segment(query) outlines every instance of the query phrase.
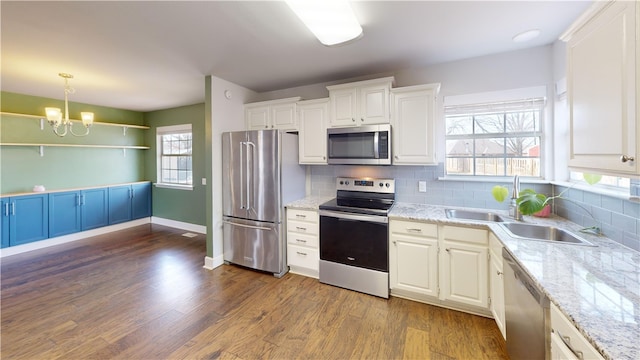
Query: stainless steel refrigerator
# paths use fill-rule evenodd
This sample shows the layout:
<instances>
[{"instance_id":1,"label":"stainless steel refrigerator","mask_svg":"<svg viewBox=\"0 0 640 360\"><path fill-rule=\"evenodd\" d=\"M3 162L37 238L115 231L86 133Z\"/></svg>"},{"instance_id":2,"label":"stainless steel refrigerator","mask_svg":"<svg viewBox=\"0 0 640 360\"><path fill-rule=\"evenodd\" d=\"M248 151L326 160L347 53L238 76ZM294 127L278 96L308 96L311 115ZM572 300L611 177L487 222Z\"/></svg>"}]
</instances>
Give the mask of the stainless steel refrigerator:
<instances>
[{"instance_id":1,"label":"stainless steel refrigerator","mask_svg":"<svg viewBox=\"0 0 640 360\"><path fill-rule=\"evenodd\" d=\"M285 204L305 196L305 167L298 165L298 135L275 130L228 132L222 134L223 176L223 241L224 261L272 273L277 277L284 275L288 270L286 263Z\"/></svg>"}]
</instances>

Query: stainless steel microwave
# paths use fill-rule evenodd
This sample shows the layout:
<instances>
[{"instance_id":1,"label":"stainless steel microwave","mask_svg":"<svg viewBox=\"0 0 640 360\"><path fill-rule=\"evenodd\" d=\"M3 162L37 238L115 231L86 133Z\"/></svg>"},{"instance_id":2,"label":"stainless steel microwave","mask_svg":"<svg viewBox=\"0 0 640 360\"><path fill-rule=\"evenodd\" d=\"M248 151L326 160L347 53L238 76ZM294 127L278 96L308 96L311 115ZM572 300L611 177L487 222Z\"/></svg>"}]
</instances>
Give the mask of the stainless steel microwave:
<instances>
[{"instance_id":1,"label":"stainless steel microwave","mask_svg":"<svg viewBox=\"0 0 640 360\"><path fill-rule=\"evenodd\" d=\"M361 165L391 165L391 125L387 124L381 124L379 125L374 125L344 128L331 128L327 130L327 144L328 164Z\"/></svg>"}]
</instances>

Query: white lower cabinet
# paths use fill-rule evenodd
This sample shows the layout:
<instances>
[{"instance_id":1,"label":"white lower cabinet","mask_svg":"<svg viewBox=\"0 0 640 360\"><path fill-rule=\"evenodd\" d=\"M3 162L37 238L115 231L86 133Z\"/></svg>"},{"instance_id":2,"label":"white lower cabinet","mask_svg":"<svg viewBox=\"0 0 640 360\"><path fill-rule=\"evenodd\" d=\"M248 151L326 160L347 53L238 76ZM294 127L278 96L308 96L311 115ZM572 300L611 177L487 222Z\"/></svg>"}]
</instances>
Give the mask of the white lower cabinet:
<instances>
[{"instance_id":1,"label":"white lower cabinet","mask_svg":"<svg viewBox=\"0 0 640 360\"><path fill-rule=\"evenodd\" d=\"M489 276L490 300L489 307L499 329L506 340L505 304L503 264L502 255L502 245L492 232L489 236L490 262L489 269Z\"/></svg>"},{"instance_id":2,"label":"white lower cabinet","mask_svg":"<svg viewBox=\"0 0 640 360\"><path fill-rule=\"evenodd\" d=\"M443 226L441 234L441 248L440 257L441 263L440 270L440 277L441 299L482 308L488 308L488 230L448 226Z\"/></svg>"},{"instance_id":3,"label":"white lower cabinet","mask_svg":"<svg viewBox=\"0 0 640 360\"><path fill-rule=\"evenodd\" d=\"M410 294L420 296L427 296L437 298L438 294L438 225L410 221L392 220L390 224L390 237L389 260L390 289L392 295L406 296Z\"/></svg>"},{"instance_id":4,"label":"white lower cabinet","mask_svg":"<svg viewBox=\"0 0 640 360\"><path fill-rule=\"evenodd\" d=\"M287 209L287 262L291 272L316 278L318 277L319 259L319 215L317 211L309 210L291 209Z\"/></svg>"},{"instance_id":5,"label":"white lower cabinet","mask_svg":"<svg viewBox=\"0 0 640 360\"><path fill-rule=\"evenodd\" d=\"M561 312L554 303L550 303L550 309L551 331L550 337L551 341L551 359L555 360L564 359L576 360L579 359L604 359L595 349L580 333L575 327Z\"/></svg>"}]
</instances>

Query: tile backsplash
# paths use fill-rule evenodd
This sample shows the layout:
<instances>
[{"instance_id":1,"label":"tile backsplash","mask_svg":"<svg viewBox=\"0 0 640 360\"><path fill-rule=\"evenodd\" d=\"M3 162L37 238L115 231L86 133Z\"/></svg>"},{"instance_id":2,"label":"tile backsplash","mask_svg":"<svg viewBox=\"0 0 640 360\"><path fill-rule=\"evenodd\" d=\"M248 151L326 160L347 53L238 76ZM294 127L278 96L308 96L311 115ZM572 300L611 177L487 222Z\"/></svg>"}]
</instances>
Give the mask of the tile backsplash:
<instances>
[{"instance_id":1,"label":"tile backsplash","mask_svg":"<svg viewBox=\"0 0 640 360\"><path fill-rule=\"evenodd\" d=\"M335 177L357 177L394 178L396 183L396 201L413 203L465 207L487 209L508 209L508 199L501 203L497 202L490 193L494 185L503 185L508 187L511 193L512 182L486 181L441 180L444 176L444 163L437 166L348 166L342 165L310 166L311 195L336 196ZM584 226L595 225L585 209L592 213L606 236L633 249L640 251L640 203L622 199L575 189L571 189L565 194L570 201L560 199L556 202L554 212L561 216ZM549 195L560 192L566 188L546 184L528 183L524 179L521 183L521 189L531 188L538 192ZM418 192L418 181L426 182L426 192Z\"/></svg>"}]
</instances>

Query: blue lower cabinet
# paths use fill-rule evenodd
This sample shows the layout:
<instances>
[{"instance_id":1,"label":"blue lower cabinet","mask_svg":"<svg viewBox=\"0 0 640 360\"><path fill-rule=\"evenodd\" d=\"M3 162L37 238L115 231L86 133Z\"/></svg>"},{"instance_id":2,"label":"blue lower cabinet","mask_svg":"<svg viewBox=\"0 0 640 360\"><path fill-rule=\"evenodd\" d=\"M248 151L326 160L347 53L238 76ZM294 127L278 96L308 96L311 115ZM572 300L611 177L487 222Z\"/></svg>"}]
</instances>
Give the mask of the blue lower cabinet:
<instances>
[{"instance_id":1,"label":"blue lower cabinet","mask_svg":"<svg viewBox=\"0 0 640 360\"><path fill-rule=\"evenodd\" d=\"M112 225L132 220L132 194L131 185L110 187L108 191L109 203L109 224Z\"/></svg>"},{"instance_id":2,"label":"blue lower cabinet","mask_svg":"<svg viewBox=\"0 0 640 360\"><path fill-rule=\"evenodd\" d=\"M81 231L81 198L80 191L69 191L71 192L49 193L49 237L55 237L60 236Z\"/></svg>"},{"instance_id":3,"label":"blue lower cabinet","mask_svg":"<svg viewBox=\"0 0 640 360\"><path fill-rule=\"evenodd\" d=\"M8 198L7 210L9 222L9 246L19 245L49 238L48 198L50 194L40 194L38 195L29 195L13 197ZM3 232L5 231L3 225Z\"/></svg>"},{"instance_id":4,"label":"blue lower cabinet","mask_svg":"<svg viewBox=\"0 0 640 360\"><path fill-rule=\"evenodd\" d=\"M143 183L139 184L132 184L132 219L138 219L146 217L150 217L152 212L151 203L151 183Z\"/></svg>"},{"instance_id":5,"label":"blue lower cabinet","mask_svg":"<svg viewBox=\"0 0 640 360\"><path fill-rule=\"evenodd\" d=\"M98 188L100 189L81 190L81 229L84 231L109 225L109 205L108 188Z\"/></svg>"},{"instance_id":6,"label":"blue lower cabinet","mask_svg":"<svg viewBox=\"0 0 640 360\"><path fill-rule=\"evenodd\" d=\"M1 212L0 219L1 246L2 248L9 247L9 216L10 198L0 198L0 208Z\"/></svg>"}]
</instances>

